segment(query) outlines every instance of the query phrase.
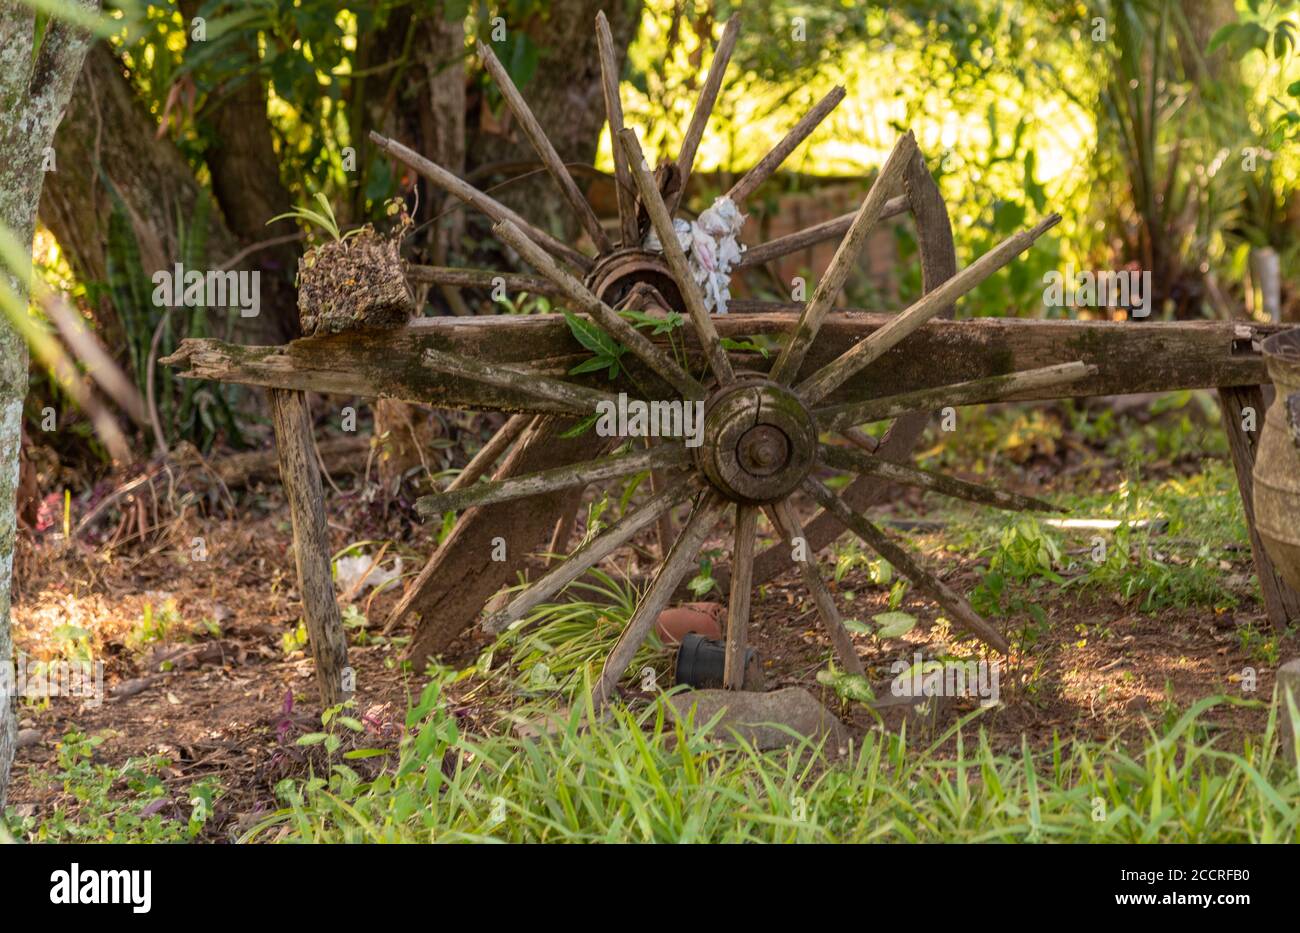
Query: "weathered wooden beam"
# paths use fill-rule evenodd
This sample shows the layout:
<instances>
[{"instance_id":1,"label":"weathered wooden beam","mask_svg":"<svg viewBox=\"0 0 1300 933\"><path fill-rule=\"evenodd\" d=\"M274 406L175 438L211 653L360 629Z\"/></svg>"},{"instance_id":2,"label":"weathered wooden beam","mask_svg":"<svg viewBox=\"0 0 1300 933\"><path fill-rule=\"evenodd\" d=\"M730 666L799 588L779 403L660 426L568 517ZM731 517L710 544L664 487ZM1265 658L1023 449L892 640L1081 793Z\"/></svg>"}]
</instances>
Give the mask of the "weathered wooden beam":
<instances>
[{"instance_id":1,"label":"weathered wooden beam","mask_svg":"<svg viewBox=\"0 0 1300 933\"><path fill-rule=\"evenodd\" d=\"M759 162L735 183L725 196L739 206L782 165L789 156L820 124L845 97L845 87L837 85L829 92L807 113L798 122L776 146L761 158Z\"/></svg>"},{"instance_id":2,"label":"weathered wooden beam","mask_svg":"<svg viewBox=\"0 0 1300 933\"><path fill-rule=\"evenodd\" d=\"M294 543L294 554L304 615L322 704L326 709L342 702L349 696L343 680L347 663L347 642L335 594L330 565L331 548L325 516L321 480L312 436L311 420L304 392L277 389L271 392L272 411L282 482L291 515Z\"/></svg>"},{"instance_id":3,"label":"weathered wooden beam","mask_svg":"<svg viewBox=\"0 0 1300 933\"><path fill-rule=\"evenodd\" d=\"M1096 372L1066 385L1052 387L1045 396L1033 389L1007 397L1006 401L1171 391L1269 383L1262 358L1252 345L1281 326L1210 322L1099 322L983 318L964 321L932 320L825 399L830 406L1075 361L1096 367ZM435 349L499 363L545 369L582 352L559 315L416 318L408 327L381 332L302 338L282 347L241 346L210 338L187 339L165 362L180 368L184 377L367 397L390 397L455 409L563 413L562 408L519 392L438 373L423 365L424 349ZM847 310L827 317L802 369L809 373L844 352L888 322L892 316ZM789 333L798 315L788 311L720 316L714 321L722 338ZM670 390L642 367L632 375L653 397L668 398ZM609 391L637 391L632 381L592 377L584 384ZM766 364L757 356L746 362L747 368L763 369ZM694 360L701 360L697 345L692 343Z\"/></svg>"}]
</instances>

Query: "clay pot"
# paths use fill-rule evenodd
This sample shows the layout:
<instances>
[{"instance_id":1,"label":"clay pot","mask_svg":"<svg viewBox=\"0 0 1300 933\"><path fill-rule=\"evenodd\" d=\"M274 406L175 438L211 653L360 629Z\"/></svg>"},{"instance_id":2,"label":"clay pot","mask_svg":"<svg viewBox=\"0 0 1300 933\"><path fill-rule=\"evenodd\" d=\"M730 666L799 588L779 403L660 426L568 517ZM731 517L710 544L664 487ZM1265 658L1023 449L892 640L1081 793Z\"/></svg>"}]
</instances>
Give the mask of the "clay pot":
<instances>
[{"instance_id":1,"label":"clay pot","mask_svg":"<svg viewBox=\"0 0 1300 933\"><path fill-rule=\"evenodd\" d=\"M1291 588L1300 590L1300 329L1293 329L1271 336L1263 342L1263 349L1269 374L1275 386L1275 398L1266 415L1253 470L1253 502L1256 528L1268 555L1279 574Z\"/></svg>"},{"instance_id":2,"label":"clay pot","mask_svg":"<svg viewBox=\"0 0 1300 933\"><path fill-rule=\"evenodd\" d=\"M659 616L656 623L656 632L660 640L666 645L676 645L681 643L687 634L694 633L713 639L723 639L727 607L715 602L695 602L664 610Z\"/></svg>"}]
</instances>

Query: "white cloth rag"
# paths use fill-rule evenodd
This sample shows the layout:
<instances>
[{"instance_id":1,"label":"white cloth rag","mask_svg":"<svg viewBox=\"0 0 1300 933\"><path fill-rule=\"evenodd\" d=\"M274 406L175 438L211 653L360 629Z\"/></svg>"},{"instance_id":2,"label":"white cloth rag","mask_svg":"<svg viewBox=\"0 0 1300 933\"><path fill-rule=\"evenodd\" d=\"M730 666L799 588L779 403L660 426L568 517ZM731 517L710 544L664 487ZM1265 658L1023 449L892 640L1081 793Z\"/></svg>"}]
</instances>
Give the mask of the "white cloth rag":
<instances>
[{"instance_id":1,"label":"white cloth rag","mask_svg":"<svg viewBox=\"0 0 1300 933\"><path fill-rule=\"evenodd\" d=\"M703 292L705 306L708 311L725 315L730 297L729 286L731 270L740 259L745 247L739 243L738 236L746 218L729 198L723 196L715 199L713 206L703 211L693 223L682 219L673 220L680 245L688 260L693 276ZM659 252L664 250L653 228L646 237L643 245L647 249Z\"/></svg>"}]
</instances>

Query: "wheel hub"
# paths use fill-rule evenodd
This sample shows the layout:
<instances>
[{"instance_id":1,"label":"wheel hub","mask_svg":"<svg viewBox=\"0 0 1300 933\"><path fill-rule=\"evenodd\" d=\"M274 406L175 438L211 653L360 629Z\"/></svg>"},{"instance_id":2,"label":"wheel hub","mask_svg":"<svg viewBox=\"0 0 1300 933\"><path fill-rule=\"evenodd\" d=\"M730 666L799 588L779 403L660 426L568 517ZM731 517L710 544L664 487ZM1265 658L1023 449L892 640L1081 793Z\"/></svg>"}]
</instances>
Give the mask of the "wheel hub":
<instances>
[{"instance_id":1,"label":"wheel hub","mask_svg":"<svg viewBox=\"0 0 1300 933\"><path fill-rule=\"evenodd\" d=\"M703 442L694 452L697 465L717 489L732 500L757 504L778 501L793 491L812 468L815 458L817 431L812 416L790 389L757 375L740 375L735 383L716 391L705 403Z\"/></svg>"},{"instance_id":2,"label":"wheel hub","mask_svg":"<svg viewBox=\"0 0 1300 933\"><path fill-rule=\"evenodd\" d=\"M585 283L594 294L611 307L618 307L637 285L643 284L654 288L673 310L685 313L685 304L676 281L661 254L634 247L621 248L601 257L588 275Z\"/></svg>"}]
</instances>

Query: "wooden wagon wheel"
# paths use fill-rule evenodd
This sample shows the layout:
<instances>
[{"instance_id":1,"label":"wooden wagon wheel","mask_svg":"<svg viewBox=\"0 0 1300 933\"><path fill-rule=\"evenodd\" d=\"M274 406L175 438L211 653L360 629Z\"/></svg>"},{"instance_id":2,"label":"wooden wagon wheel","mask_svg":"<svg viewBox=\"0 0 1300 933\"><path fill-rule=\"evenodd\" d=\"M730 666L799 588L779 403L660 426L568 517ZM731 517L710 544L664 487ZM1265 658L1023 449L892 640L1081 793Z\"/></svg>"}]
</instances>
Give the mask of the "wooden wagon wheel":
<instances>
[{"instance_id":1,"label":"wooden wagon wheel","mask_svg":"<svg viewBox=\"0 0 1300 933\"><path fill-rule=\"evenodd\" d=\"M602 12L596 20L604 99L612 137L621 240L617 246L606 235L517 89L490 49L480 43L478 53L551 175L555 178L599 251L595 258L586 257L525 222L517 214L401 144L374 133L371 137L380 147L458 199L497 220L511 220L552 255L588 272L586 282L597 297L616 307L643 296L685 310L662 255L640 248L650 223L644 209L638 210L636 189L617 135L624 127L613 44L607 20ZM946 207L919 151L902 167L903 194L886 201L880 219L909 212L913 215L924 291L928 293L956 273L956 256ZM684 193L700 143L739 34L739 18L733 17L725 26L677 159L659 169L657 180L671 212ZM511 290L565 297L567 292L550 278L453 267L411 266L407 272L411 280L456 287L489 288L503 282ZM725 195L740 202L760 186L813 131L844 97L844 88L836 87L766 156ZM856 211L747 249L735 268L741 272L763 268L770 261L846 234ZM528 425L542 426L530 415L515 415L465 468L452 489L478 481L511 446L529 443ZM884 459L909 459L929 419L927 412L911 412L896 418L875 451ZM384 631L392 629L436 584L437 554L389 615ZM869 506L890 486L873 475L859 477L841 492L846 503L859 510ZM811 520L806 530L810 544L818 550L843 534L843 526L825 511ZM789 566L788 554L778 545L757 556L753 579L765 583ZM547 553L562 552L574 525L574 512L560 511ZM665 513L655 525L660 556L666 555L675 535L671 514ZM853 443L878 446L851 427L844 432ZM715 567L715 576L724 587L730 576L726 564ZM664 484L660 471L651 472L651 487L657 492ZM951 318L950 303L937 313Z\"/></svg>"},{"instance_id":2,"label":"wooden wagon wheel","mask_svg":"<svg viewBox=\"0 0 1300 933\"><path fill-rule=\"evenodd\" d=\"M843 233L839 247L769 372L737 371L728 357L673 226L672 209L680 197L738 32L737 20L728 22L677 160L650 171L635 133L623 128L607 22L597 17L608 117L616 144L621 244L615 248L492 51L480 43L479 53L536 150L601 253L593 260L529 224L506 207L393 140L372 133L375 143L441 187L494 218L493 233L540 273L565 300L639 361L674 401L703 405L702 443L692 450L679 437L647 449L620 451L570 466L452 489L419 501L426 516L551 493L652 470L670 471L671 482L519 594L484 624L498 632L552 596L680 503L692 501L690 514L607 660L595 688L595 702L603 704L727 508L736 510L727 638L726 685L740 687L758 513L764 512L792 550L805 545L800 570L842 666L853 674L863 671L789 498L803 491L944 609L955 625L1004 653L1008 643L968 603L812 474L819 467L885 479L1000 508L1054 510L1050 503L915 468L887 457L854 428L861 424L905 415L909 450L928 412L942 406L987 403L1031 388L1049 391L1095 371L1078 361L833 407L821 404L831 393L1027 248L1060 218L1055 214L1002 242L956 275L930 265L926 293L888 323L827 364L805 375L802 367L873 226L887 216L919 207L918 220L935 223L935 196L911 132L897 142L856 213L753 250L758 262ZM510 388L533 400L536 415L562 410L588 418L611 394L583 383L431 349L424 353L425 366L457 377ZM705 367L699 375L645 336L618 309L630 305L645 313L679 310L689 319ZM837 87L727 194L741 201L775 170L844 95ZM863 450L820 442L824 432L842 432ZM663 252L645 248L646 231L653 230Z\"/></svg>"}]
</instances>

